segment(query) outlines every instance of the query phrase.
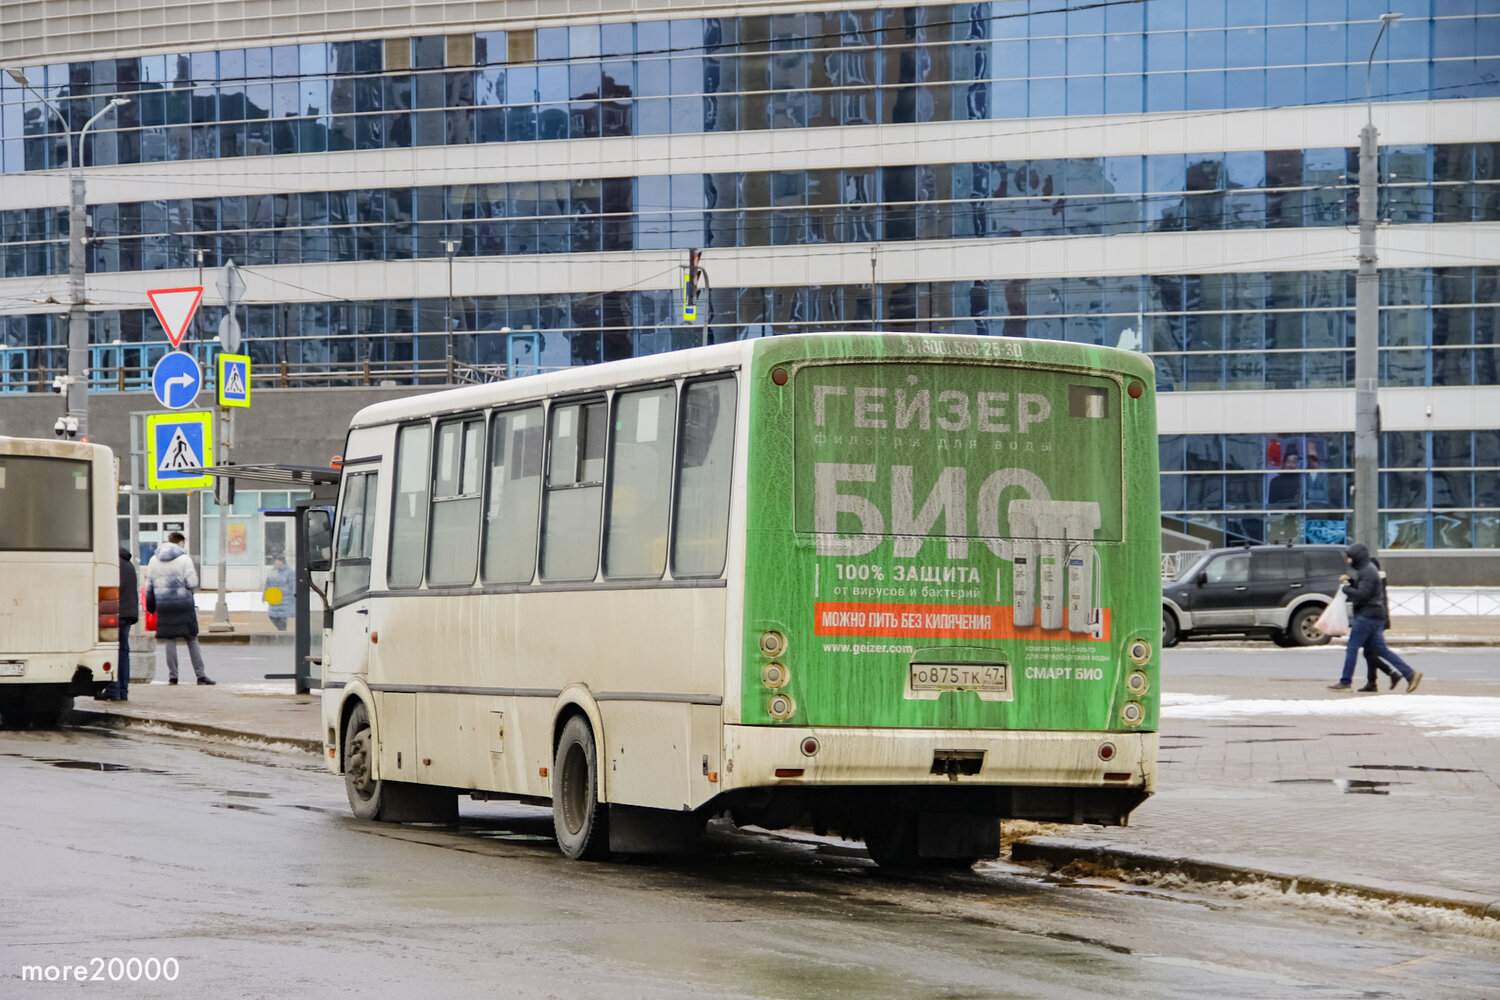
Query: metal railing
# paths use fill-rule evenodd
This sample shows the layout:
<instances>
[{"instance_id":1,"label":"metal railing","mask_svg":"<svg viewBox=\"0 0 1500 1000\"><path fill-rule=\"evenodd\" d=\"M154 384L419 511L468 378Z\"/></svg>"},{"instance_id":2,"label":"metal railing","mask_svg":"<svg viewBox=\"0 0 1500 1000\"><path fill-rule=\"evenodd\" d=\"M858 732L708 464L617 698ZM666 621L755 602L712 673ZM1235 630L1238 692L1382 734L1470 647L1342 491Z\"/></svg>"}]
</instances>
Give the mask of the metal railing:
<instances>
[{"instance_id":1,"label":"metal railing","mask_svg":"<svg viewBox=\"0 0 1500 1000\"><path fill-rule=\"evenodd\" d=\"M1392 621L1405 617L1421 617L1424 636L1430 639L1436 634L1500 642L1500 587L1393 587L1386 588Z\"/></svg>"}]
</instances>

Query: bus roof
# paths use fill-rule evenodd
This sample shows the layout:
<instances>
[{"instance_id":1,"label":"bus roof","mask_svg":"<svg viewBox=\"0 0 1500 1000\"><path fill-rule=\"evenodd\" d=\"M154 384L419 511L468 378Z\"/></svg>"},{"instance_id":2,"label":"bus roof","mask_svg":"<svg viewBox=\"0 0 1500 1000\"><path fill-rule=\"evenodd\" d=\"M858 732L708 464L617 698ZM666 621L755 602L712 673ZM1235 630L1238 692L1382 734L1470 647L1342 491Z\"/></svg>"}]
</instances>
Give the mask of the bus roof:
<instances>
[{"instance_id":1,"label":"bus roof","mask_svg":"<svg viewBox=\"0 0 1500 1000\"><path fill-rule=\"evenodd\" d=\"M40 438L28 438L0 435L0 454L20 455L90 461L97 459L101 450L107 455L112 454L106 446L94 443Z\"/></svg>"},{"instance_id":2,"label":"bus roof","mask_svg":"<svg viewBox=\"0 0 1500 1000\"><path fill-rule=\"evenodd\" d=\"M905 338L993 341L990 336L886 331L832 331L782 335L686 349L604 363L574 367L520 378L418 394L370 405L354 415L350 429L383 424L440 413L461 412L511 402L717 370L746 364L755 351L774 345L796 352L805 348L809 340L837 338L846 346L886 344L885 350L872 350L873 355L888 354L890 341ZM1150 370L1149 358L1138 352L1061 341L1008 338L1010 342L1021 346L1022 356L1035 352L1054 362L1063 354L1070 363L1087 364L1101 356L1118 357L1118 364Z\"/></svg>"}]
</instances>

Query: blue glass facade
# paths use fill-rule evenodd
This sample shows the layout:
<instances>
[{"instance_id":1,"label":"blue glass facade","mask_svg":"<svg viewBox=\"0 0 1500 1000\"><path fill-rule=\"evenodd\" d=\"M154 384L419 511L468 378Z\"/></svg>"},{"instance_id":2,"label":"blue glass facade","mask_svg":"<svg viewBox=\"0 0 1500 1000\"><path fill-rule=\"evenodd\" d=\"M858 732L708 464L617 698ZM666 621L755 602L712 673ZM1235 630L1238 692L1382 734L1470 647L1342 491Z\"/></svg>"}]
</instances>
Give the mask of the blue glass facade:
<instances>
[{"instance_id":1,"label":"blue glass facade","mask_svg":"<svg viewBox=\"0 0 1500 1000\"><path fill-rule=\"evenodd\" d=\"M1163 393L1346 388L1353 384L1354 236L1342 271L1336 256L1299 253L1288 233L1318 240L1356 224L1354 134L1281 139L1277 126L1366 98L1366 62L1386 0L1161 0L1066 7L1052 0L533 26L444 25L405 35L141 55L19 67L76 130L115 96L131 101L98 122L81 152L93 196L115 181L131 194L93 205L87 257L94 389L140 390L166 339L123 276L238 262L256 289L241 318L259 374L285 386L434 382L448 363L521 372L652 353L699 343L705 329L682 324L673 271L651 288L626 266L707 247L715 284L699 303L713 341L812 329L869 328L1041 337L1138 348L1152 355ZM1438 232L1453 253L1381 260L1380 384L1470 390L1500 384L1500 265L1469 234L1500 221L1500 130L1477 114L1475 131L1383 135L1378 169L1383 233ZM1338 540L1346 529L1352 459L1349 435L1248 433L1163 436L1163 500L1169 516L1236 538ZM1385 431L1381 506L1386 545L1425 548L1500 547L1500 430ZM1371 65L1369 95L1380 103L1450 110L1467 100L1500 98L1500 7L1477 0L1417 0L1384 36ZM67 274L67 208L0 197L0 394L36 391L66 365L64 316L30 294ZM461 258L472 273L505 275L508 257L602 260L600 284L552 294L497 281L493 294L434 295L431 284L357 295L308 285L333 280L317 267ZM957 252L1175 234L1227 249L1213 263L1132 261L1093 273L1026 271L958 281L939 262ZM69 159L64 127L36 95L0 74L0 174L61 170ZM766 261L786 247L812 262L920 241L934 264L856 284L859 271L758 288L714 260ZM1175 123L1171 147L1134 138L1128 155L1026 156L1037 146L1101 115L1114 128ZM704 150L691 167L629 158L662 142L618 143L573 177L567 141L696 135ZM822 128L795 169L746 169L733 134ZM1217 149L1192 137L1237 109L1260 116L1262 148ZM195 186L196 197L159 197L210 159L240 161L260 182ZM276 176L344 150L355 170L318 191ZM422 185L409 149L440 163L444 146L474 153L474 181L451 167ZM553 175L517 181L500 162L541 141ZM893 134L931 156L886 156ZM199 323L211 332L222 311L205 305Z\"/></svg>"},{"instance_id":2,"label":"blue glass facade","mask_svg":"<svg viewBox=\"0 0 1500 1000\"><path fill-rule=\"evenodd\" d=\"M61 106L74 131L115 95L132 100L91 136L86 162L106 164L440 145L965 120L1132 114L1337 104L1364 99L1369 27L1385 9L1384 0L1160 0L1063 11L1054 0L1031 0L1028 10L1019 4L956 4L476 32L466 41L441 36L271 46L23 67L27 77ZM1404 5L1403 20L1376 62L1370 89L1377 100L1437 100L1500 95L1500 13L1473 0L1426 0ZM68 160L61 124L29 92L0 79L0 172L59 168Z\"/></svg>"}]
</instances>

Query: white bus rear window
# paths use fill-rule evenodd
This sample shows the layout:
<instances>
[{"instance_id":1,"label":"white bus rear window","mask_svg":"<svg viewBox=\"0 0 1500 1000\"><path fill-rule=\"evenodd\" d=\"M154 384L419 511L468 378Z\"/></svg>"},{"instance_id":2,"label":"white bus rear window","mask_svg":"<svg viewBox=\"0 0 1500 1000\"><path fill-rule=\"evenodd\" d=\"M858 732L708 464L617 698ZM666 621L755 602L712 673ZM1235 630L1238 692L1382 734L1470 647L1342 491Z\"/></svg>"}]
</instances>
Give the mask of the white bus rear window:
<instances>
[{"instance_id":1,"label":"white bus rear window","mask_svg":"<svg viewBox=\"0 0 1500 1000\"><path fill-rule=\"evenodd\" d=\"M87 461L13 455L0 457L0 551L88 551L92 550L91 469Z\"/></svg>"}]
</instances>

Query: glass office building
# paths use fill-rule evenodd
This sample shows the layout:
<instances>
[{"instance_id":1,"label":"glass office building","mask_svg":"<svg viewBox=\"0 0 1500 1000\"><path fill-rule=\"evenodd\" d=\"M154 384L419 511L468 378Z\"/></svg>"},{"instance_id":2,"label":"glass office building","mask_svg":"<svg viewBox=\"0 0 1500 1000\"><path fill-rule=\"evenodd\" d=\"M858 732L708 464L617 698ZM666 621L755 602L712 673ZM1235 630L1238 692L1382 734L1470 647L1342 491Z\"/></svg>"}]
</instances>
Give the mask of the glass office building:
<instances>
[{"instance_id":1,"label":"glass office building","mask_svg":"<svg viewBox=\"0 0 1500 1000\"><path fill-rule=\"evenodd\" d=\"M1157 0L1088 4L1059 0L836 8L807 4L682 4L653 14L576 14L566 2L502 3L293 2L274 20L252 1L142 3L131 14L66 12L39 0L1 0L0 63L0 100L0 395L35 392L66 366L69 153L82 159L90 207L87 294L95 391L140 391L167 343L144 292L203 281L210 287L195 348L207 362L219 316L215 268L235 260L248 288L239 319L263 384L320 388L510 376L730 339L842 327L1059 338L1148 351L1159 372L1163 505L1173 526L1217 540L1343 541L1350 510L1357 142L1368 114L1380 130L1379 211L1382 544L1407 549L1500 549L1500 342L1500 7L1475 0L1417 0L1376 44L1384 0ZM696 247L709 277L694 324L682 322L682 264ZM81 151L66 139L116 96L130 100L94 124Z\"/></svg>"}]
</instances>

